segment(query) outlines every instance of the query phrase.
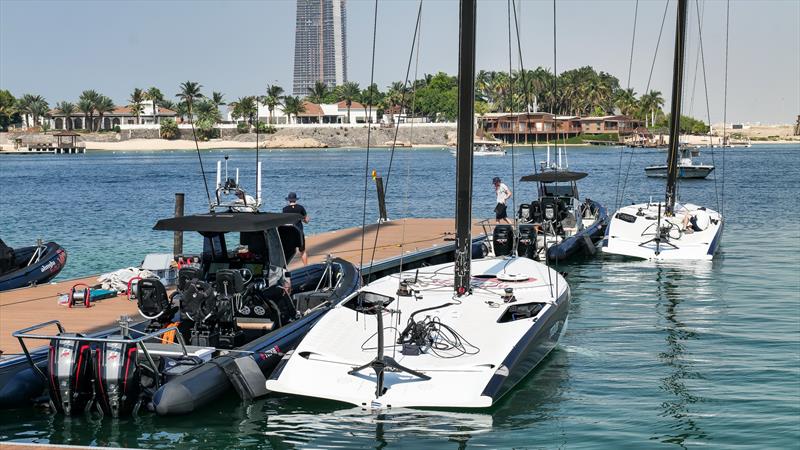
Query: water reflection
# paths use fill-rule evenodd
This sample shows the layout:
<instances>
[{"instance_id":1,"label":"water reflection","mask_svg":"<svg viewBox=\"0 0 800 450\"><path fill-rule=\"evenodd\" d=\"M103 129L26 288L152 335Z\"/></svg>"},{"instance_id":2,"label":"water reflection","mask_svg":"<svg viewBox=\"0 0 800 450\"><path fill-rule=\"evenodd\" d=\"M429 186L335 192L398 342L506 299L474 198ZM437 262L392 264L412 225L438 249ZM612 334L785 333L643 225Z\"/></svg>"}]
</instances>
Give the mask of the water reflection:
<instances>
[{"instance_id":1,"label":"water reflection","mask_svg":"<svg viewBox=\"0 0 800 450\"><path fill-rule=\"evenodd\" d=\"M659 264L656 268L657 311L664 322L666 349L657 355L668 371L667 375L661 379L661 389L673 397L661 403L661 416L671 420L670 432L652 437L652 439L686 448L690 441L710 438L695 418L696 414L691 405L704 401L703 397L696 394L690 386L692 380L702 380L704 376L695 370L690 347L691 342L699 338L693 327L686 324L686 320L703 320L703 315L714 314L717 308L712 304L706 307L701 303L713 300L710 279L713 268L712 263L693 263L686 265L669 265Z\"/></svg>"}]
</instances>

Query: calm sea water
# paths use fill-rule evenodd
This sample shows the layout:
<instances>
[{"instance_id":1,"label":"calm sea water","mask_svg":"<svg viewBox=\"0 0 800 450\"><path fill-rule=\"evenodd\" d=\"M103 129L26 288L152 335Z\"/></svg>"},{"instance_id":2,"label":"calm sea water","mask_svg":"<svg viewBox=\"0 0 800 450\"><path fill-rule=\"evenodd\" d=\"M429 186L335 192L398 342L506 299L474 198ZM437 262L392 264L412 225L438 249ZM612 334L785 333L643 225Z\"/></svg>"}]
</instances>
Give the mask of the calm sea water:
<instances>
[{"instance_id":1,"label":"calm sea water","mask_svg":"<svg viewBox=\"0 0 800 450\"><path fill-rule=\"evenodd\" d=\"M125 420L66 418L37 410L5 412L0 420L0 440L153 448L479 448L800 448L800 209L800 149L790 146L762 146L727 151L724 211L727 222L722 249L714 263L666 265L601 258L564 267L573 290L570 325L558 348L515 390L492 409L476 413L465 411L394 411L376 416L333 403L276 397L244 405L231 397L191 417L161 418L148 414ZM63 244L70 256L62 278L91 274L137 264L147 252L170 252L172 236L150 230L156 219L171 216L175 191L187 193L187 212L203 211L205 197L195 152L97 152L78 157L0 157L0 237L13 246L28 245L40 236ZM279 209L288 190L297 191L313 220L307 230L312 233L361 224L366 152L360 150L262 152L265 197L270 209ZM388 185L389 216L443 217L453 215L454 158L444 150L397 151ZM525 148L517 152L513 178L511 156L475 158L474 215L488 217L495 203L490 178L500 176L513 188L517 201L532 198L535 186L510 182L532 169L531 149ZM619 148L569 149L570 167L591 174L580 183L582 193L613 208L618 185ZM652 151L633 154L625 202L662 198L664 182L644 177L643 166L664 160L664 152ZM716 153L716 180L682 182L681 199L714 207L723 182L720 153ZM213 178L213 162L228 153L231 167L241 167L243 183L253 185L255 151L239 150L202 152L209 181ZM386 176L390 153L373 150L369 167ZM373 183L368 184L367 222L378 217ZM711 163L710 151L698 158ZM538 159L544 158L544 149L536 149ZM189 251L198 242L188 238ZM629 156L624 154L623 175Z\"/></svg>"}]
</instances>

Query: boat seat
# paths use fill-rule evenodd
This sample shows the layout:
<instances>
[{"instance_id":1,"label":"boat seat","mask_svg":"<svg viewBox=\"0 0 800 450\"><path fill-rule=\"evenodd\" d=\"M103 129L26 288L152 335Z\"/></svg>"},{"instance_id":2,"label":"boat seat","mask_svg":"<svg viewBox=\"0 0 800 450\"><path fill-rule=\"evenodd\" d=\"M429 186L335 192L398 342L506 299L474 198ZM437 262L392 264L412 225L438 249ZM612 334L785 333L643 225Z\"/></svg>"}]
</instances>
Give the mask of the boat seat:
<instances>
[{"instance_id":1,"label":"boat seat","mask_svg":"<svg viewBox=\"0 0 800 450\"><path fill-rule=\"evenodd\" d=\"M274 322L267 318L238 317L236 320L237 324L241 329L246 330L252 330L271 331L274 327Z\"/></svg>"}]
</instances>

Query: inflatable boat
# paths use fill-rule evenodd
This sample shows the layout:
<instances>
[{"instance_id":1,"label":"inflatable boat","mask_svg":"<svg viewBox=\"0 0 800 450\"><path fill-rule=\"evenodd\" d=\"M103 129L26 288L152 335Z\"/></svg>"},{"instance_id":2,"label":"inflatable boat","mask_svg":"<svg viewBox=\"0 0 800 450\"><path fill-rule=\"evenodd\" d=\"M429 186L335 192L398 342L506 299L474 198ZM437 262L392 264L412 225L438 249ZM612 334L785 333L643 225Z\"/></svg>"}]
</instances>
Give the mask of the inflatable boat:
<instances>
[{"instance_id":1,"label":"inflatable boat","mask_svg":"<svg viewBox=\"0 0 800 450\"><path fill-rule=\"evenodd\" d=\"M49 282L64 268L67 258L67 253L60 245L54 242L43 243L33 246L13 249L0 240L0 291L4 291Z\"/></svg>"}]
</instances>

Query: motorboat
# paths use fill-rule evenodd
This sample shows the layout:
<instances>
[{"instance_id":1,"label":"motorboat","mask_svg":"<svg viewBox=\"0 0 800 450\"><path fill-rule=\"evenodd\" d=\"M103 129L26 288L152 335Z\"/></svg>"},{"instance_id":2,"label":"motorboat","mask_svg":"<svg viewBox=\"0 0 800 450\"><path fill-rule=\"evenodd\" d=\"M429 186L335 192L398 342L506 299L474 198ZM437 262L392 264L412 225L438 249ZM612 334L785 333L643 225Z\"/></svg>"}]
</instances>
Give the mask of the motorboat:
<instances>
[{"instance_id":1,"label":"motorboat","mask_svg":"<svg viewBox=\"0 0 800 450\"><path fill-rule=\"evenodd\" d=\"M586 177L588 173L569 170L566 162L562 165L559 151L558 163L550 161L548 148L548 160L541 163L541 170L536 173L523 176L520 181L537 183L538 196L535 200L520 205L517 212L517 249L512 247L513 240L508 238L514 234L513 225L495 225L492 235L493 254L507 255L515 252L519 255L542 261L545 256L551 261L564 261L574 257L594 255L603 236L608 220L606 208L598 202L588 198L581 201L577 185L577 181Z\"/></svg>"},{"instance_id":2,"label":"motorboat","mask_svg":"<svg viewBox=\"0 0 800 450\"><path fill-rule=\"evenodd\" d=\"M603 240L602 249L607 254L650 260L711 260L720 246L724 223L722 214L704 206L688 203L678 204L678 179L680 174L678 137L680 126L681 96L683 76L687 7L687 0L679 0L678 6L670 123L670 143L666 167L666 185L664 201L640 203L622 207L613 214Z\"/></svg>"},{"instance_id":3,"label":"motorboat","mask_svg":"<svg viewBox=\"0 0 800 450\"><path fill-rule=\"evenodd\" d=\"M489 408L533 370L556 345L566 326L570 300L570 288L561 274L543 263L514 255L502 256L489 253L473 260L471 206L472 188L475 31L475 0L461 0L460 19L458 149L456 163L456 234L453 261L389 275L366 285L323 317L292 352L285 354L265 385L272 392L340 401L370 410L383 410L402 407L459 408Z\"/></svg>"},{"instance_id":4,"label":"motorboat","mask_svg":"<svg viewBox=\"0 0 800 450\"><path fill-rule=\"evenodd\" d=\"M502 141L488 140L475 140L473 146L473 156L502 156L506 155L506 151L503 145ZM451 154L456 155L457 150L454 148L450 150Z\"/></svg>"},{"instance_id":5,"label":"motorboat","mask_svg":"<svg viewBox=\"0 0 800 450\"><path fill-rule=\"evenodd\" d=\"M46 283L56 277L65 266L67 259L67 253L64 248L54 242L44 243L38 240L37 245L13 249L0 240L0 291L3 291Z\"/></svg>"},{"instance_id":6,"label":"motorboat","mask_svg":"<svg viewBox=\"0 0 800 450\"><path fill-rule=\"evenodd\" d=\"M712 165L700 164L695 164L692 159L694 149L686 146L680 148L681 155L678 163L677 174L677 178L690 179L704 179L716 168ZM653 165L645 168L645 172L648 177L653 177L666 178L668 175L668 165Z\"/></svg>"}]
</instances>

